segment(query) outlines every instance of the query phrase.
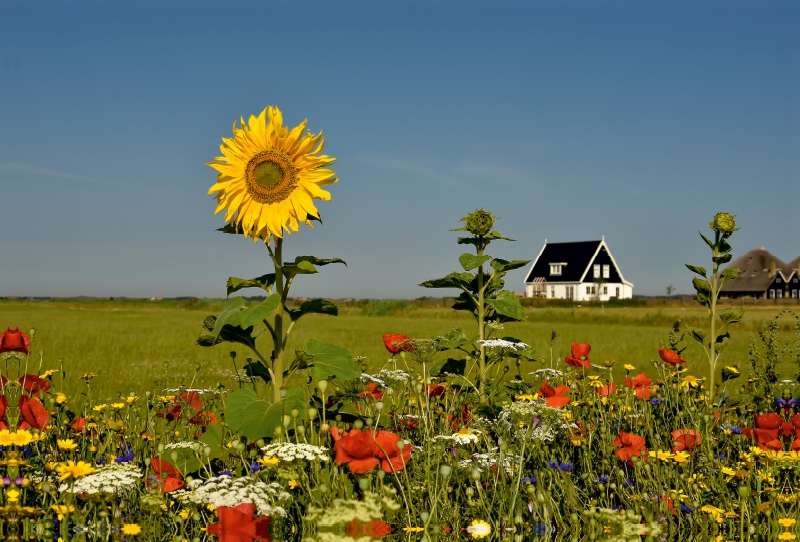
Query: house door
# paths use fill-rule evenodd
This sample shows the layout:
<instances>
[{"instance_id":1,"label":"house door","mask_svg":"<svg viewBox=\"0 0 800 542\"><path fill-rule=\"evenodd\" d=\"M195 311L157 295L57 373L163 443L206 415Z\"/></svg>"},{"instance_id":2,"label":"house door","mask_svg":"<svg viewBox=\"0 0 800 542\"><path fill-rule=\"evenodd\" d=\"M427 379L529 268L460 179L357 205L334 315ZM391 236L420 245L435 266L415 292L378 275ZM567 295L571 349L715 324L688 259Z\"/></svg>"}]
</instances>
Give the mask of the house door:
<instances>
[{"instance_id":1,"label":"house door","mask_svg":"<svg viewBox=\"0 0 800 542\"><path fill-rule=\"evenodd\" d=\"M572 286L566 286L566 298L569 299L574 299L574 287Z\"/></svg>"}]
</instances>

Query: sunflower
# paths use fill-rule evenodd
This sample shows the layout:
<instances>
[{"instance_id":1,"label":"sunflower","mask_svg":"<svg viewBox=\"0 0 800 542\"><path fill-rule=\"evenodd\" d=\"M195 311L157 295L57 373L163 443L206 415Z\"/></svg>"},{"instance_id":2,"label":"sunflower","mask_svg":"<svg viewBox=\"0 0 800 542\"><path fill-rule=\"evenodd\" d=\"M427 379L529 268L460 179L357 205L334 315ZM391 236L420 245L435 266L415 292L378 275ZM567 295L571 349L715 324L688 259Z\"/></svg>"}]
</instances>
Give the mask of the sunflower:
<instances>
[{"instance_id":1,"label":"sunflower","mask_svg":"<svg viewBox=\"0 0 800 542\"><path fill-rule=\"evenodd\" d=\"M333 171L325 167L337 159L320 154L325 143L321 132L316 136L307 130L304 136L307 120L290 130L284 126L281 111L276 107L270 106L257 117L251 115L246 125L242 117L240 128L233 124L233 138L224 138L220 148L223 155L207 165L218 172L217 183L210 187L208 194L216 193L218 204L214 214L226 209L225 220L248 237L269 243L272 236L282 239L284 230L289 233L298 231L299 221L309 225L311 220L320 218L312 199L330 200L330 193L320 188L338 181Z\"/></svg>"}]
</instances>

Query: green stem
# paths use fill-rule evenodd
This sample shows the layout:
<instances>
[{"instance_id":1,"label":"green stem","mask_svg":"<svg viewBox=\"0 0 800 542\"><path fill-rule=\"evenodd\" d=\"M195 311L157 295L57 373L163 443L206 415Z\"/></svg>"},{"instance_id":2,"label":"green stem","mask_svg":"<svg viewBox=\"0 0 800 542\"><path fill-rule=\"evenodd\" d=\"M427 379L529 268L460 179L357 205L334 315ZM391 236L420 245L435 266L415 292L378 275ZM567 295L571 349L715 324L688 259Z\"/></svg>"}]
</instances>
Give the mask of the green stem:
<instances>
[{"instance_id":1,"label":"green stem","mask_svg":"<svg viewBox=\"0 0 800 542\"><path fill-rule=\"evenodd\" d=\"M716 337L715 321L718 290L719 275L718 270L718 264L715 260L713 263L713 273L711 279L711 299L710 301L711 305L709 319L710 317L710 324L709 351L708 355L709 363L709 407L713 405L715 389L715 375L716 357L715 353ZM714 258L718 255L717 248L720 240L720 236L719 232L715 232L715 248L711 251Z\"/></svg>"},{"instance_id":2,"label":"green stem","mask_svg":"<svg viewBox=\"0 0 800 542\"><path fill-rule=\"evenodd\" d=\"M277 311L275 315L275 324L274 326L275 336L273 356L273 394L274 402L277 403L281 401L280 390L283 386L283 356L284 345L283 326L284 308L283 304L284 294L284 278L282 270L282 238L275 237L275 251L273 261L275 269L276 291L279 295L281 300L278 305Z\"/></svg>"},{"instance_id":3,"label":"green stem","mask_svg":"<svg viewBox=\"0 0 800 542\"><path fill-rule=\"evenodd\" d=\"M484 319L485 315L484 278L484 274L483 265L479 265L477 277L478 281L478 316L479 340L482 341L485 339L485 323ZM480 342L479 373L480 371L479 392L482 402L485 389L486 356L484 343ZM477 256L482 257L484 249L482 236L479 236L479 243L477 246Z\"/></svg>"}]
</instances>

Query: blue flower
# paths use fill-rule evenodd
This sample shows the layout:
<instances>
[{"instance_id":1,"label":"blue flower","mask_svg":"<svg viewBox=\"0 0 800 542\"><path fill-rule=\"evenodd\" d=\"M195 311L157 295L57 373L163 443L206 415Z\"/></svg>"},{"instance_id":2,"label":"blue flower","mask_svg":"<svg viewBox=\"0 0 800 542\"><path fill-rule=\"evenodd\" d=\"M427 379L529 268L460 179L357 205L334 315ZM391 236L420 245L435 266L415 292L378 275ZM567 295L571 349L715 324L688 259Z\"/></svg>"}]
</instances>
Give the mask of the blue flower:
<instances>
[{"instance_id":1,"label":"blue flower","mask_svg":"<svg viewBox=\"0 0 800 542\"><path fill-rule=\"evenodd\" d=\"M723 454L714 454L714 458L721 461L725 460L726 456Z\"/></svg>"},{"instance_id":2,"label":"blue flower","mask_svg":"<svg viewBox=\"0 0 800 542\"><path fill-rule=\"evenodd\" d=\"M129 462L133 460L135 456L134 451L132 447L129 443L125 443L119 448L123 453L118 457L114 458L116 463L124 463Z\"/></svg>"},{"instance_id":3,"label":"blue flower","mask_svg":"<svg viewBox=\"0 0 800 542\"><path fill-rule=\"evenodd\" d=\"M681 511L685 513L690 513L694 512L695 509L688 506L686 504L682 504L681 507Z\"/></svg>"},{"instance_id":4,"label":"blue flower","mask_svg":"<svg viewBox=\"0 0 800 542\"><path fill-rule=\"evenodd\" d=\"M547 533L547 527L545 523L539 523L535 526L534 530L537 535L541 536Z\"/></svg>"},{"instance_id":5,"label":"blue flower","mask_svg":"<svg viewBox=\"0 0 800 542\"><path fill-rule=\"evenodd\" d=\"M523 483L534 485L536 485L538 479L534 476L527 476L522 479Z\"/></svg>"},{"instance_id":6,"label":"blue flower","mask_svg":"<svg viewBox=\"0 0 800 542\"><path fill-rule=\"evenodd\" d=\"M548 462L548 465L551 469L556 470L560 467L559 466L557 462L552 460Z\"/></svg>"},{"instance_id":7,"label":"blue flower","mask_svg":"<svg viewBox=\"0 0 800 542\"><path fill-rule=\"evenodd\" d=\"M561 462L559 465L559 469L563 472L570 472L573 470L574 464L569 462Z\"/></svg>"},{"instance_id":8,"label":"blue flower","mask_svg":"<svg viewBox=\"0 0 800 542\"><path fill-rule=\"evenodd\" d=\"M632 479L629 479L624 482L623 483L623 487L626 489L633 488L631 487L636 487L636 481Z\"/></svg>"},{"instance_id":9,"label":"blue flower","mask_svg":"<svg viewBox=\"0 0 800 542\"><path fill-rule=\"evenodd\" d=\"M595 484L596 483L607 483L609 480L609 476L605 474L601 474L599 477L594 479Z\"/></svg>"},{"instance_id":10,"label":"blue flower","mask_svg":"<svg viewBox=\"0 0 800 542\"><path fill-rule=\"evenodd\" d=\"M257 462L253 462L252 464L251 462L250 469L252 473L254 473L258 472L262 468L261 464Z\"/></svg>"},{"instance_id":11,"label":"blue flower","mask_svg":"<svg viewBox=\"0 0 800 542\"><path fill-rule=\"evenodd\" d=\"M657 406L665 402L665 399L655 397L651 399L651 403L653 406Z\"/></svg>"}]
</instances>

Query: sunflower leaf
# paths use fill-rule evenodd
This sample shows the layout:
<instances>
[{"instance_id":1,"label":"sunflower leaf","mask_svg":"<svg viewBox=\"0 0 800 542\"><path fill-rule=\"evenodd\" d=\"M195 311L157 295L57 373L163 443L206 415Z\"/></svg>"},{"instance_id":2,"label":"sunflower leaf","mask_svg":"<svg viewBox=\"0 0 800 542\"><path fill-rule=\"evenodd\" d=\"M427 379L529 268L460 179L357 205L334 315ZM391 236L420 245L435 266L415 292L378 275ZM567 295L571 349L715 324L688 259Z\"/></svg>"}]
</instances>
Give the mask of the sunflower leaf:
<instances>
[{"instance_id":1,"label":"sunflower leaf","mask_svg":"<svg viewBox=\"0 0 800 542\"><path fill-rule=\"evenodd\" d=\"M466 272L463 273L453 272L442 278L426 281L420 284L418 286L429 288L458 288L464 290L469 290L471 283L476 275Z\"/></svg>"},{"instance_id":2,"label":"sunflower leaf","mask_svg":"<svg viewBox=\"0 0 800 542\"><path fill-rule=\"evenodd\" d=\"M733 268L729 268L722 271L720 275L720 280L721 284L724 284L731 280L738 278L742 272L740 269Z\"/></svg>"},{"instance_id":3,"label":"sunflower leaf","mask_svg":"<svg viewBox=\"0 0 800 542\"><path fill-rule=\"evenodd\" d=\"M312 378L316 380L320 380L335 376L338 380L348 380L359 377L362 371L353 361L351 353L345 349L325 342L317 339L311 339L305 343L303 350L307 355L312 356L312 360L307 364L310 368Z\"/></svg>"},{"instance_id":4,"label":"sunflower leaf","mask_svg":"<svg viewBox=\"0 0 800 542\"><path fill-rule=\"evenodd\" d=\"M459 261L466 272L477 268L485 263L491 259L490 255L479 256L468 253L464 253L459 257Z\"/></svg>"},{"instance_id":5,"label":"sunflower leaf","mask_svg":"<svg viewBox=\"0 0 800 542\"><path fill-rule=\"evenodd\" d=\"M515 260L509 261L497 258L499 259L492 260L490 266L498 273L504 273L511 270L517 269L526 265L531 262L528 260Z\"/></svg>"},{"instance_id":6,"label":"sunflower leaf","mask_svg":"<svg viewBox=\"0 0 800 542\"><path fill-rule=\"evenodd\" d=\"M288 390L285 398L281 402L273 403L260 399L254 390L247 388L241 388L234 391L227 400L225 411L225 420L234 432L245 435L251 442L263 437L271 437L276 427L281 425L284 412L288 412L295 407L300 411L299 418L303 418L306 405L305 391L301 388L293 388Z\"/></svg>"},{"instance_id":7,"label":"sunflower leaf","mask_svg":"<svg viewBox=\"0 0 800 542\"><path fill-rule=\"evenodd\" d=\"M234 225L229 223L222 227L223 228L219 228L215 231L218 231L229 234L241 234L239 235L245 234L241 224Z\"/></svg>"},{"instance_id":8,"label":"sunflower leaf","mask_svg":"<svg viewBox=\"0 0 800 542\"><path fill-rule=\"evenodd\" d=\"M308 262L316 266L322 266L331 264L336 263L341 263L347 266L346 262L339 258L332 258L326 259L318 258L314 256L299 256L295 258L295 265L303 261Z\"/></svg>"},{"instance_id":9,"label":"sunflower leaf","mask_svg":"<svg viewBox=\"0 0 800 542\"><path fill-rule=\"evenodd\" d=\"M494 308L497 313L519 321L525 320L525 313L519 300L513 292L504 290L504 291L499 292L495 298L490 298L485 300L486 304Z\"/></svg>"},{"instance_id":10,"label":"sunflower leaf","mask_svg":"<svg viewBox=\"0 0 800 542\"><path fill-rule=\"evenodd\" d=\"M267 385L271 380L271 375L266 367L260 362L257 361L246 364L243 368L247 376L254 377L262 378Z\"/></svg>"},{"instance_id":11,"label":"sunflower leaf","mask_svg":"<svg viewBox=\"0 0 800 542\"><path fill-rule=\"evenodd\" d=\"M256 287L260 288L270 293L275 282L275 273L270 273L251 279L243 279L236 277L229 277L226 285L227 289L227 295L229 296L233 293L242 289Z\"/></svg>"},{"instance_id":12,"label":"sunflower leaf","mask_svg":"<svg viewBox=\"0 0 800 542\"><path fill-rule=\"evenodd\" d=\"M430 370L430 375L440 375L444 373L447 373L455 375L464 375L466 364L466 359L461 359L447 358L436 363Z\"/></svg>"},{"instance_id":13,"label":"sunflower leaf","mask_svg":"<svg viewBox=\"0 0 800 542\"><path fill-rule=\"evenodd\" d=\"M315 299L313 300L303 302L298 309L288 309L288 312L292 321L296 321L306 314L314 313L321 314L325 314L334 316L338 316L339 311L338 306L328 300L320 299Z\"/></svg>"},{"instance_id":14,"label":"sunflower leaf","mask_svg":"<svg viewBox=\"0 0 800 542\"><path fill-rule=\"evenodd\" d=\"M697 266L690 264L684 264L689 270L699 275L704 278L707 278L707 272L705 268L701 266Z\"/></svg>"}]
</instances>

